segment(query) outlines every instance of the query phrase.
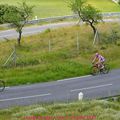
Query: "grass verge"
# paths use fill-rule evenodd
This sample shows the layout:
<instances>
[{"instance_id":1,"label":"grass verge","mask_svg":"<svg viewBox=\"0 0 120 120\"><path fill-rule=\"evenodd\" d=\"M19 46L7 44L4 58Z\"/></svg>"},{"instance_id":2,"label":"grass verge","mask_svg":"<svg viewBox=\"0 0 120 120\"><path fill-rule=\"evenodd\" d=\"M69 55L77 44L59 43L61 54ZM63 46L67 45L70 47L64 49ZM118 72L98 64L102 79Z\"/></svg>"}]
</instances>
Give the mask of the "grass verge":
<instances>
[{"instance_id":1,"label":"grass verge","mask_svg":"<svg viewBox=\"0 0 120 120\"><path fill-rule=\"evenodd\" d=\"M3 120L24 120L31 119L31 120L35 119L40 118L40 116L44 117L51 116L53 118L55 118L56 117L56 120L58 120L58 117L68 118L68 119L65 120L70 120L69 118L74 117L80 118L80 116L86 117L89 116L94 116L94 119L92 120L118 120L120 119L120 115L119 113L120 109L120 105L119 102L111 102L103 100L97 101L98 100L94 100L90 101L84 101L80 102L66 103L68 104L63 103L47 105L43 105L37 104L39 105L34 105L27 107L18 107L1 110L0 111L0 119ZM51 119L51 120L55 120L55 119Z\"/></svg>"},{"instance_id":2,"label":"grass verge","mask_svg":"<svg viewBox=\"0 0 120 120\"><path fill-rule=\"evenodd\" d=\"M119 24L115 23L111 24L106 23L102 24L102 23L97 26L99 30L100 34L100 43L95 45L95 46L92 45L93 39L93 34L91 30L92 29L85 25L81 26L77 26L62 28L53 30L47 29L44 33L23 38L22 42L20 47L16 46L17 62L16 60L17 67L14 67L13 64L14 63L11 59L8 63L6 68L2 67L0 69L1 74L0 75L0 79L2 79L6 81L6 85L9 86L34 83L51 81L60 79L74 77L84 75L86 75L90 73L91 62L93 57L92 56L98 51L104 56L109 64L110 64L111 68L120 68L120 51L119 53L120 47L120 42L119 38L120 34L119 29ZM0 49L1 47L0 56L0 65L2 66L7 59L13 51L13 47L16 41L14 40L12 41L8 41L0 42ZM77 46L77 45L77 41L79 41L79 50ZM50 49L49 46L49 41L51 44ZM113 30L117 30L114 34Z\"/></svg>"},{"instance_id":3,"label":"grass verge","mask_svg":"<svg viewBox=\"0 0 120 120\"><path fill-rule=\"evenodd\" d=\"M31 0L26 0L26 1L29 5L33 5L35 6L34 9L34 16L38 16L39 18L55 16L60 16L72 14L72 13L69 7L68 8L68 4L69 0L65 1L67 0L33 0L35 1ZM120 11L120 7L111 0L99 0L101 1L95 0L88 0L88 3L93 5L93 6L97 8L103 12L118 12ZM18 3L22 2L24 0L9 0L5 1L0 1L0 4L5 4L18 5Z\"/></svg>"}]
</instances>

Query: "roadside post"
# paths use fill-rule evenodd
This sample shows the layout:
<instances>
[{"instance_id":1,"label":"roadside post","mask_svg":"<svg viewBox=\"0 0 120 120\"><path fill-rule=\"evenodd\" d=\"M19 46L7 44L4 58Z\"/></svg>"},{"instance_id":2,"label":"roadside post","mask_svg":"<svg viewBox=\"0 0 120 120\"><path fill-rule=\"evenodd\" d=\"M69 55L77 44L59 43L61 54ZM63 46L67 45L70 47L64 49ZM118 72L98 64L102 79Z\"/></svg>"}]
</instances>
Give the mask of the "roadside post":
<instances>
[{"instance_id":1,"label":"roadside post","mask_svg":"<svg viewBox=\"0 0 120 120\"><path fill-rule=\"evenodd\" d=\"M84 95L81 91L78 95L78 100L83 100L83 97Z\"/></svg>"}]
</instances>

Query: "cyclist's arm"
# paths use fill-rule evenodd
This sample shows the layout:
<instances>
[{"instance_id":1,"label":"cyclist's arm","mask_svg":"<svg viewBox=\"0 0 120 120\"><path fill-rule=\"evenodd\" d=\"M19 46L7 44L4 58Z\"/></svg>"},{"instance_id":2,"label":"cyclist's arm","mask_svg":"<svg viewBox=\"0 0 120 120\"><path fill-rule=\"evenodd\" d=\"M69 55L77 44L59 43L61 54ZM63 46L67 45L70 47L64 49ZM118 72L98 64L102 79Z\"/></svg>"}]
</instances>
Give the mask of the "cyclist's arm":
<instances>
[{"instance_id":1,"label":"cyclist's arm","mask_svg":"<svg viewBox=\"0 0 120 120\"><path fill-rule=\"evenodd\" d=\"M96 58L95 56L92 62L93 64L95 62Z\"/></svg>"}]
</instances>

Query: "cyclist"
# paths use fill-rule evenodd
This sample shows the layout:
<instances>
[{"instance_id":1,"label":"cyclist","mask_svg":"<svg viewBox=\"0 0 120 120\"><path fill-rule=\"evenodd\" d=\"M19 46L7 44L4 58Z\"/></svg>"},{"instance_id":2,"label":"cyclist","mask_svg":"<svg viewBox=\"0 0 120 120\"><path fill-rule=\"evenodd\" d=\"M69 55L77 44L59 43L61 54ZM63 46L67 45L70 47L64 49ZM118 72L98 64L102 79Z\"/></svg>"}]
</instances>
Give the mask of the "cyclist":
<instances>
[{"instance_id":1,"label":"cyclist","mask_svg":"<svg viewBox=\"0 0 120 120\"><path fill-rule=\"evenodd\" d=\"M97 66L98 64L98 68L103 69L104 67L103 63L105 62L105 58L101 55L98 53L96 53L94 58L92 62L93 64L94 62ZM97 63L95 63L95 62L96 62Z\"/></svg>"}]
</instances>

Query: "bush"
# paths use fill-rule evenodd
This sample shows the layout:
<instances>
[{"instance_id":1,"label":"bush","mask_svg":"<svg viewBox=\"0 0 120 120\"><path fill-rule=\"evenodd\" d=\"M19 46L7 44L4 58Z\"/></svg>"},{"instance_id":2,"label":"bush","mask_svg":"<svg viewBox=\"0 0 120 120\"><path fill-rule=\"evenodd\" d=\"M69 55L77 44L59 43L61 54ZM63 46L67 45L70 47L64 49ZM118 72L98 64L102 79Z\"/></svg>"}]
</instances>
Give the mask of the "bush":
<instances>
[{"instance_id":1,"label":"bush","mask_svg":"<svg viewBox=\"0 0 120 120\"><path fill-rule=\"evenodd\" d=\"M105 33L100 36L102 41L101 40L102 45L103 43L106 44L116 44L116 46L118 41L120 37L120 36L118 32L119 31L113 30L108 34Z\"/></svg>"}]
</instances>

